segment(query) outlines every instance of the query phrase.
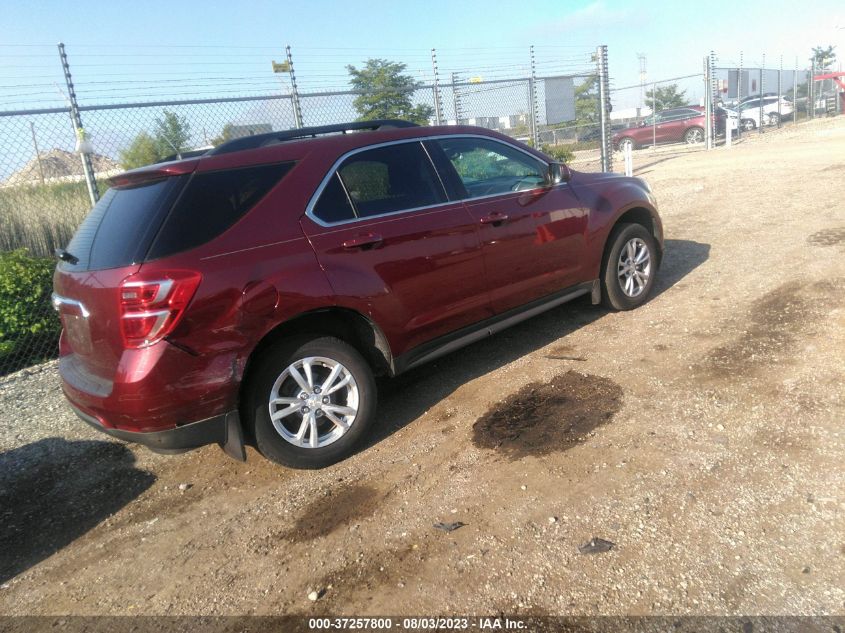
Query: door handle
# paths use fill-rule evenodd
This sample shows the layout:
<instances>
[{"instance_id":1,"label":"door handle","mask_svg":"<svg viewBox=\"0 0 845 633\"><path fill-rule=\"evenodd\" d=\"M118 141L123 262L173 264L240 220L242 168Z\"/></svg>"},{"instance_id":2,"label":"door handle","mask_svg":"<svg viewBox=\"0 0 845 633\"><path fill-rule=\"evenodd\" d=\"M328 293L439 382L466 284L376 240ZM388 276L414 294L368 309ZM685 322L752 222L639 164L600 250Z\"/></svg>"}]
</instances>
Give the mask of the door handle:
<instances>
[{"instance_id":1,"label":"door handle","mask_svg":"<svg viewBox=\"0 0 845 633\"><path fill-rule=\"evenodd\" d=\"M509 215L502 213L496 212L484 217L480 219L480 224L490 224L494 226L501 226L509 220Z\"/></svg>"},{"instance_id":2,"label":"door handle","mask_svg":"<svg viewBox=\"0 0 845 633\"><path fill-rule=\"evenodd\" d=\"M381 245L383 241L383 237L380 235L372 233L365 234L361 234L343 242L342 245L344 249L352 249L359 248L365 250L377 247Z\"/></svg>"}]
</instances>

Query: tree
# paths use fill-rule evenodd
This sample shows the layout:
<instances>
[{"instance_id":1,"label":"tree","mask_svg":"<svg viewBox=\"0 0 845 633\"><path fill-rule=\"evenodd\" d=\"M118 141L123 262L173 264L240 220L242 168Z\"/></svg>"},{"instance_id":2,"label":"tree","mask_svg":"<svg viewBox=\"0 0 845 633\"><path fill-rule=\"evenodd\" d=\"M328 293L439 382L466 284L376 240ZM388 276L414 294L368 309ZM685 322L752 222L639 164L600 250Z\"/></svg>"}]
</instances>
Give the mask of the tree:
<instances>
[{"instance_id":1,"label":"tree","mask_svg":"<svg viewBox=\"0 0 845 633\"><path fill-rule=\"evenodd\" d=\"M576 121L576 125L581 126L593 124L597 124L600 119L599 96L599 82L598 75L594 74L587 78L584 82L575 88L574 94Z\"/></svg>"},{"instance_id":2,"label":"tree","mask_svg":"<svg viewBox=\"0 0 845 633\"><path fill-rule=\"evenodd\" d=\"M420 124L427 124L433 115L433 107L424 104L412 105L413 92L421 85L409 75L402 74L406 68L406 64L380 59L368 59L364 67L359 69L351 65L347 66L351 87L361 93L354 99L353 104L359 114L358 121L378 119L398 119L410 121Z\"/></svg>"},{"instance_id":3,"label":"tree","mask_svg":"<svg viewBox=\"0 0 845 633\"><path fill-rule=\"evenodd\" d=\"M655 87L654 89L646 91L646 105L655 112L670 108L678 107L686 105L685 91L678 92L678 88L677 84L668 84L670 85Z\"/></svg>"},{"instance_id":4,"label":"tree","mask_svg":"<svg viewBox=\"0 0 845 633\"><path fill-rule=\"evenodd\" d=\"M215 146L215 147L234 138L234 126L230 123L226 123L223 128L220 135L211 139L211 145Z\"/></svg>"},{"instance_id":5,"label":"tree","mask_svg":"<svg viewBox=\"0 0 845 633\"><path fill-rule=\"evenodd\" d=\"M122 166L126 169L132 169L157 162L163 157L159 155L158 146L156 140L145 131L137 135L127 149L120 151L120 159Z\"/></svg>"},{"instance_id":6,"label":"tree","mask_svg":"<svg viewBox=\"0 0 845 633\"><path fill-rule=\"evenodd\" d=\"M152 137L148 132L143 131L138 134L126 150L119 151L122 166L126 169L131 169L158 162L167 157L189 149L190 127L185 118L165 109L162 117L156 121L155 133Z\"/></svg>"},{"instance_id":7,"label":"tree","mask_svg":"<svg viewBox=\"0 0 845 633\"><path fill-rule=\"evenodd\" d=\"M160 153L163 157L181 152L189 149L190 127L185 118L169 110L163 110L163 118L157 120L156 124L155 137Z\"/></svg>"},{"instance_id":8,"label":"tree","mask_svg":"<svg viewBox=\"0 0 845 633\"><path fill-rule=\"evenodd\" d=\"M815 64L817 72L823 72L827 70L832 66L836 59L835 46L830 45L825 48L821 46L813 47L813 54L811 59Z\"/></svg>"}]
</instances>

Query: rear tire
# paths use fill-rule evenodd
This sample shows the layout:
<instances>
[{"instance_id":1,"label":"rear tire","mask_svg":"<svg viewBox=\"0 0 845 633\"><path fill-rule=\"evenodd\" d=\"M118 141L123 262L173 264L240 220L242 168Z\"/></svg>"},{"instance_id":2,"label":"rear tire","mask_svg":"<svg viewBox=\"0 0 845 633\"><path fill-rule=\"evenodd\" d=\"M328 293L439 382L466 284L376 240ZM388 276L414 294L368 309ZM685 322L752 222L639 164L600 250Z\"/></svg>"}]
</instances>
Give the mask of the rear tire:
<instances>
[{"instance_id":1,"label":"rear tire","mask_svg":"<svg viewBox=\"0 0 845 633\"><path fill-rule=\"evenodd\" d=\"M656 241L652 234L641 224L620 223L615 226L609 236L603 262L601 281L603 304L610 309L620 311L631 310L643 304L648 298L653 288L659 260Z\"/></svg>"},{"instance_id":2,"label":"rear tire","mask_svg":"<svg viewBox=\"0 0 845 633\"><path fill-rule=\"evenodd\" d=\"M247 421L251 425L257 448L268 460L293 468L313 469L325 467L349 456L372 424L376 408L377 392L372 370L358 351L342 340L332 337L284 339L262 352L248 386Z\"/></svg>"},{"instance_id":3,"label":"rear tire","mask_svg":"<svg viewBox=\"0 0 845 633\"><path fill-rule=\"evenodd\" d=\"M704 142L704 129L697 127L691 127L685 132L684 137L684 141L688 144L696 144Z\"/></svg>"},{"instance_id":4,"label":"rear tire","mask_svg":"<svg viewBox=\"0 0 845 633\"><path fill-rule=\"evenodd\" d=\"M742 129L747 132L756 129L756 122L752 119L743 119L741 123Z\"/></svg>"},{"instance_id":5,"label":"rear tire","mask_svg":"<svg viewBox=\"0 0 845 633\"><path fill-rule=\"evenodd\" d=\"M781 118L779 114L777 112L773 112L768 115L768 117L769 125L773 126L777 126L780 122Z\"/></svg>"}]
</instances>

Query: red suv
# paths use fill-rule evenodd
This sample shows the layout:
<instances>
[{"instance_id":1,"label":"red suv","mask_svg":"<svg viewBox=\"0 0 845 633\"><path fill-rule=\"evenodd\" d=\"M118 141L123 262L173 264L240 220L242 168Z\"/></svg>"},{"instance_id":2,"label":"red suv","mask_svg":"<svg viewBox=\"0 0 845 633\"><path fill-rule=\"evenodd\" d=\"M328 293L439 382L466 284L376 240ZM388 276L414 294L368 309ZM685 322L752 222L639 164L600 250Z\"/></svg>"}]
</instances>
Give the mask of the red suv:
<instances>
[{"instance_id":1,"label":"red suv","mask_svg":"<svg viewBox=\"0 0 845 633\"><path fill-rule=\"evenodd\" d=\"M655 144L683 142L692 144L704 142L705 136L706 118L702 108L693 106L664 110L643 119L637 127L632 127L620 130L613 135L612 140L614 146L622 151L629 143L632 149Z\"/></svg>"},{"instance_id":2,"label":"red suv","mask_svg":"<svg viewBox=\"0 0 845 633\"><path fill-rule=\"evenodd\" d=\"M577 173L530 148L490 130L473 127L420 127L398 121L374 121L266 134L229 141L199 157L145 167L118 176L59 256L52 297L63 323L59 366L65 394L78 415L102 432L164 452L178 452L217 442L232 456L244 460L244 443L250 443L271 460L294 467L320 467L346 457L372 424L376 408L375 376L394 376L583 294L621 311L639 306L649 296L662 255L662 227L650 189L642 180L606 174Z\"/></svg>"}]
</instances>

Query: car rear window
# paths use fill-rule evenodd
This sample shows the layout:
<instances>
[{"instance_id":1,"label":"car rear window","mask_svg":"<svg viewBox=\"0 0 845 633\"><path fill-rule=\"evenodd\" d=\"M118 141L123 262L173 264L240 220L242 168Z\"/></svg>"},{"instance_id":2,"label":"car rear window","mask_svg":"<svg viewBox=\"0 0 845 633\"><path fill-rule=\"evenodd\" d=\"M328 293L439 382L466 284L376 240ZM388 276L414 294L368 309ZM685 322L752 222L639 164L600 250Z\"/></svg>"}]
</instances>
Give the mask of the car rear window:
<instances>
[{"instance_id":1,"label":"car rear window","mask_svg":"<svg viewBox=\"0 0 845 633\"><path fill-rule=\"evenodd\" d=\"M220 235L247 213L256 204L290 171L294 163L289 162L196 174L190 180L172 210L168 215L148 254L148 259L160 258L190 249L205 243Z\"/></svg>"},{"instance_id":2,"label":"car rear window","mask_svg":"<svg viewBox=\"0 0 845 633\"><path fill-rule=\"evenodd\" d=\"M102 197L83 221L66 248L67 252L79 260L74 264L62 260L59 265L62 270L79 271L105 269L126 266L143 261L160 222L188 177L180 176L146 183L134 187L109 189Z\"/></svg>"}]
</instances>

